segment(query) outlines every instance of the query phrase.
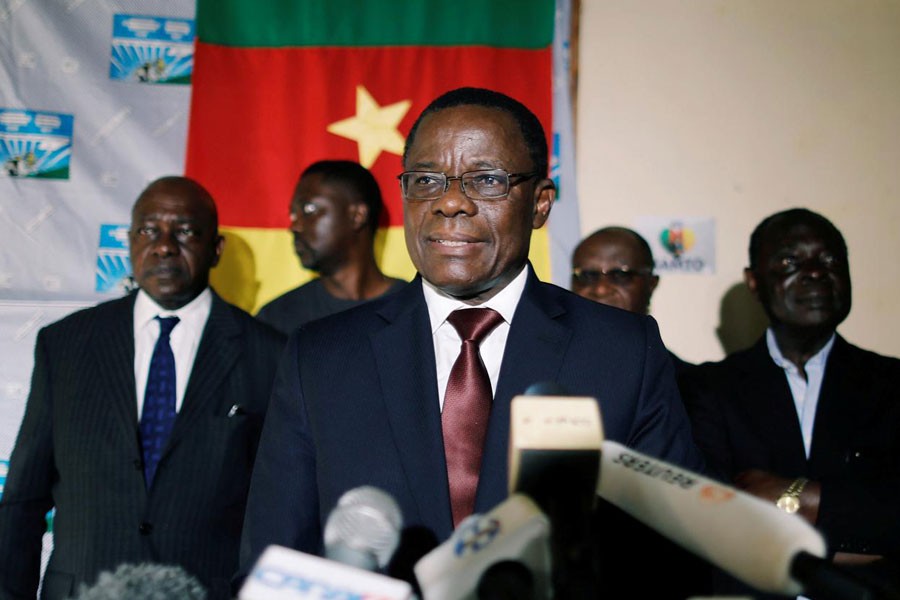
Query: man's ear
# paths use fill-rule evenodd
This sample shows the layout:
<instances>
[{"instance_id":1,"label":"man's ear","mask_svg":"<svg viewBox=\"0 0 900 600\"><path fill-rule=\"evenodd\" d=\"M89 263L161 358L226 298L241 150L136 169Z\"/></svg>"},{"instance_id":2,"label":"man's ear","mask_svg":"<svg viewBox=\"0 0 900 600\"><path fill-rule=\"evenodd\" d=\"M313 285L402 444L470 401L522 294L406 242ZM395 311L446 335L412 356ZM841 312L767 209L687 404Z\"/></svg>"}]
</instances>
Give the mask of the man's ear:
<instances>
[{"instance_id":1,"label":"man's ear","mask_svg":"<svg viewBox=\"0 0 900 600\"><path fill-rule=\"evenodd\" d=\"M752 296L758 300L759 300L758 287L758 281L755 273L750 269L752 268L746 267L743 272L744 280Z\"/></svg>"},{"instance_id":2,"label":"man's ear","mask_svg":"<svg viewBox=\"0 0 900 600\"><path fill-rule=\"evenodd\" d=\"M225 245L225 237L221 235L217 235L215 242L215 255L212 262L212 267L217 266L221 258Z\"/></svg>"},{"instance_id":3,"label":"man's ear","mask_svg":"<svg viewBox=\"0 0 900 600\"><path fill-rule=\"evenodd\" d=\"M657 275L651 275L650 278L649 286L650 296L654 292L657 287L659 283L659 276Z\"/></svg>"},{"instance_id":4,"label":"man's ear","mask_svg":"<svg viewBox=\"0 0 900 600\"><path fill-rule=\"evenodd\" d=\"M357 231L367 227L369 216L369 206L362 202L354 202L349 205L350 216L353 227Z\"/></svg>"},{"instance_id":5,"label":"man's ear","mask_svg":"<svg viewBox=\"0 0 900 600\"><path fill-rule=\"evenodd\" d=\"M538 181L534 190L534 196L533 229L539 229L545 224L548 218L553 204L556 198L556 190L555 185L552 180L545 178Z\"/></svg>"}]
</instances>

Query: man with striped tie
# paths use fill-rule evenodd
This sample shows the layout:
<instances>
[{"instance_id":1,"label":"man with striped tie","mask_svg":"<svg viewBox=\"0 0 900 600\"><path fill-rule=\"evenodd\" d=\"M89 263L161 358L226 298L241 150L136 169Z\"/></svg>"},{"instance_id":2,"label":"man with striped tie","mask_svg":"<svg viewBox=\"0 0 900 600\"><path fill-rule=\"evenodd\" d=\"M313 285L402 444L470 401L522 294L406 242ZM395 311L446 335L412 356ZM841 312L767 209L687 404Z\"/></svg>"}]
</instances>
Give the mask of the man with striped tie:
<instances>
[{"instance_id":1,"label":"man with striped tie","mask_svg":"<svg viewBox=\"0 0 900 600\"><path fill-rule=\"evenodd\" d=\"M130 251L137 292L76 313L44 328L37 337L32 385L22 426L12 455L0 512L0 598L35 598L38 586L42 538L47 510L55 507L54 548L42 583L41 598L65 598L119 564L149 562L179 565L199 579L213 598L229 598L228 580L237 565L239 539L250 476L283 336L222 299L208 286L209 270L216 265L224 247L213 199L199 183L184 177L164 177L151 183L139 196L131 212Z\"/></svg>"}]
</instances>

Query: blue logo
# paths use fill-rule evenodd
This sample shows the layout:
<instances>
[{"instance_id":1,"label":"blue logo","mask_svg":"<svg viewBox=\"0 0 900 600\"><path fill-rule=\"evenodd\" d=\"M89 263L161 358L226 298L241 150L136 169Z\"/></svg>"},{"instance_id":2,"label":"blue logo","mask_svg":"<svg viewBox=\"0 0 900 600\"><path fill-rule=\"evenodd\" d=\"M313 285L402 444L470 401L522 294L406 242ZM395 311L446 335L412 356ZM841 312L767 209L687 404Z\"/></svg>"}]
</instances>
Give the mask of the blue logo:
<instances>
[{"instance_id":1,"label":"blue logo","mask_svg":"<svg viewBox=\"0 0 900 600\"><path fill-rule=\"evenodd\" d=\"M194 21L189 19L121 14L114 15L110 70L110 79L153 84L190 84L192 74L195 31Z\"/></svg>"},{"instance_id":2,"label":"blue logo","mask_svg":"<svg viewBox=\"0 0 900 600\"><path fill-rule=\"evenodd\" d=\"M0 108L0 164L2 164L1 176L24 178L68 179L74 117L70 114L22 109Z\"/></svg>"},{"instance_id":3,"label":"blue logo","mask_svg":"<svg viewBox=\"0 0 900 600\"><path fill-rule=\"evenodd\" d=\"M467 523L463 523L459 531L456 535L456 543L454 547L454 552L457 557L461 557L467 553L477 553L489 545L501 532L501 525L498 519L482 517L482 518L473 519Z\"/></svg>"},{"instance_id":4,"label":"blue logo","mask_svg":"<svg viewBox=\"0 0 900 600\"><path fill-rule=\"evenodd\" d=\"M128 245L128 225L112 224L101 224L97 256L96 275L96 291L107 293L127 291L130 281L131 268Z\"/></svg>"},{"instance_id":5,"label":"blue logo","mask_svg":"<svg viewBox=\"0 0 900 600\"><path fill-rule=\"evenodd\" d=\"M9 467L9 461L5 459L0 461L0 497L2 497L3 490L5 486L5 483Z\"/></svg>"}]
</instances>

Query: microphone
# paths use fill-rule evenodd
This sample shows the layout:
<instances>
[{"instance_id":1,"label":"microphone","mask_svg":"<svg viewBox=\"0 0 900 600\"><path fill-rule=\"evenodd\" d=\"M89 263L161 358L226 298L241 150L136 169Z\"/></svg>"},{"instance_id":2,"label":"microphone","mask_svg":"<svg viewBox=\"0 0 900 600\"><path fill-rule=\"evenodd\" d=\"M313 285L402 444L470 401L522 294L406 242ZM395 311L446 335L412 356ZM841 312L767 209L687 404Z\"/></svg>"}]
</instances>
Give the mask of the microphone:
<instances>
[{"instance_id":1,"label":"microphone","mask_svg":"<svg viewBox=\"0 0 900 600\"><path fill-rule=\"evenodd\" d=\"M96 582L89 587L85 584L81 584L77 600L118 600L126 597L132 600L151 600L161 598L177 598L183 600L207 600L207 591L199 581L179 566L150 563L131 564L127 563L118 566L113 572L105 571L101 572Z\"/></svg>"},{"instance_id":2,"label":"microphone","mask_svg":"<svg viewBox=\"0 0 900 600\"><path fill-rule=\"evenodd\" d=\"M594 557L595 545L591 538L592 520L595 504L603 431L597 402L594 398L526 395L513 398L511 406L509 487L511 492L525 493L536 502L552 523L551 546L553 550L553 577L556 596L568 598L597 598L597 576ZM554 383L533 385L528 390L562 393L561 387Z\"/></svg>"},{"instance_id":3,"label":"microphone","mask_svg":"<svg viewBox=\"0 0 900 600\"><path fill-rule=\"evenodd\" d=\"M510 590L524 590L532 596L523 595L522 598L548 599L553 597L551 581L551 560L549 544L549 521L532 500L522 494L515 494L484 515L472 515L462 522L449 539L418 561L413 569L425 600L460 600L476 598L495 600L506 597L501 595L504 585Z\"/></svg>"},{"instance_id":4,"label":"microphone","mask_svg":"<svg viewBox=\"0 0 900 600\"><path fill-rule=\"evenodd\" d=\"M784 512L768 502L695 473L638 452L611 441L604 441L601 455L601 465L597 494L676 543L748 584L761 590L793 596L815 594L815 598L872 598L864 587L825 559L826 545L820 533L801 518Z\"/></svg>"},{"instance_id":5,"label":"microphone","mask_svg":"<svg viewBox=\"0 0 900 600\"><path fill-rule=\"evenodd\" d=\"M402 516L399 506L389 494L374 486L361 486L345 492L327 518L324 530L324 541L326 558L362 569L373 571L380 571L386 568L399 543L402 520Z\"/></svg>"},{"instance_id":6,"label":"microphone","mask_svg":"<svg viewBox=\"0 0 900 600\"><path fill-rule=\"evenodd\" d=\"M265 550L246 579L238 595L239 600L318 600L326 598L341 599L358 598L368 600L412 600L412 587L406 582L323 558L307 554L288 548L272 545Z\"/></svg>"},{"instance_id":7,"label":"microphone","mask_svg":"<svg viewBox=\"0 0 900 600\"><path fill-rule=\"evenodd\" d=\"M391 577L409 582L413 589L414 594L421 597L421 587L415 576L414 568L416 563L427 554L439 546L440 542L437 537L431 529L422 525L406 526L401 532L399 543L387 566L386 574Z\"/></svg>"}]
</instances>

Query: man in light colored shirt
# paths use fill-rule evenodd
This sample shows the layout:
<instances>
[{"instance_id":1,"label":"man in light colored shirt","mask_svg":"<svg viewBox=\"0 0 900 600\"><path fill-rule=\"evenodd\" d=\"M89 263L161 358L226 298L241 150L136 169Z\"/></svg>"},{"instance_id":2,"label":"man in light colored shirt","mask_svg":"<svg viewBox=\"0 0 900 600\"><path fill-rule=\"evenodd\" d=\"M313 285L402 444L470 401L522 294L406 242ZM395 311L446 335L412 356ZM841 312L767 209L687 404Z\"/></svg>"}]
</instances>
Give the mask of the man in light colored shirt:
<instances>
[{"instance_id":1,"label":"man in light colored shirt","mask_svg":"<svg viewBox=\"0 0 900 600\"><path fill-rule=\"evenodd\" d=\"M824 216L798 207L777 213L760 222L751 237L745 281L770 318L770 329L752 348L732 354L721 362L703 364L681 376L682 392L691 417L695 437L715 475L808 520L823 532L836 563L873 563L878 570L897 569L881 556L896 557L900 549L900 505L896 500L900 491L900 360L866 351L848 343L835 331L851 311L851 284L846 243L839 230ZM723 581L722 592L742 591Z\"/></svg>"},{"instance_id":2,"label":"man in light colored shirt","mask_svg":"<svg viewBox=\"0 0 900 600\"><path fill-rule=\"evenodd\" d=\"M38 587L42 537L47 511L55 507L53 549L41 589L42 599L70 598L81 584L92 584L99 573L125 563L160 563L178 565L201 581L212 598L230 598L230 579L237 566L239 538L252 465L283 339L282 335L220 299L208 286L208 278L223 249L214 201L199 183L183 177L163 177L144 189L133 207L130 240L131 265L140 291L78 312L42 329L37 338L32 384L24 419L11 459L0 511L0 598L35 598Z\"/></svg>"},{"instance_id":3,"label":"man in light colored shirt","mask_svg":"<svg viewBox=\"0 0 900 600\"><path fill-rule=\"evenodd\" d=\"M485 427L483 441L458 444L453 450L472 450L472 463L456 465L471 469L477 484L468 512L487 512L508 496L509 413L511 400L535 383L554 382L572 394L598 398L606 436L694 470L702 468L676 388L672 367L652 318L605 307L537 279L528 261L531 233L546 224L556 193L548 174L547 138L540 122L526 106L503 94L485 89L463 88L445 93L422 111L407 137L400 181L407 248L419 275L397 293L300 327L288 342L265 425L250 492L242 546L242 572L247 573L266 545L278 544L313 553L321 552L323 523L342 494L363 484L381 487L397 500L407 526L427 528L440 540L447 538L462 515L446 447L458 441L445 434L454 373L461 358L461 337L451 319L474 308L493 310L491 329L480 338L479 360L490 383L487 423L472 414L471 429Z\"/></svg>"}]
</instances>

